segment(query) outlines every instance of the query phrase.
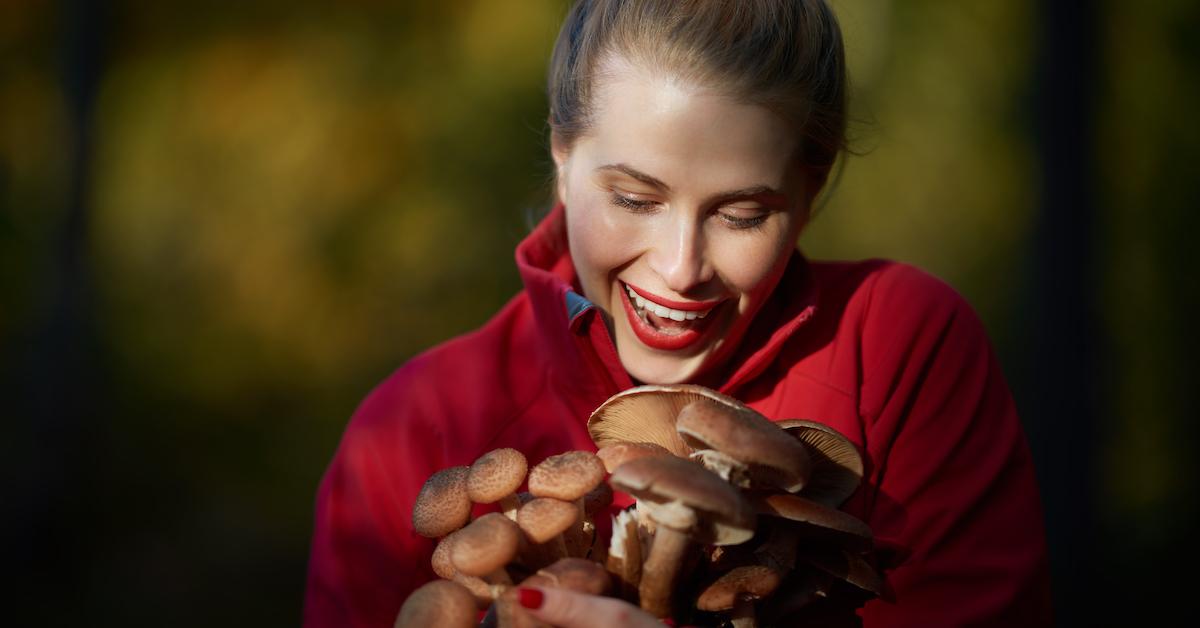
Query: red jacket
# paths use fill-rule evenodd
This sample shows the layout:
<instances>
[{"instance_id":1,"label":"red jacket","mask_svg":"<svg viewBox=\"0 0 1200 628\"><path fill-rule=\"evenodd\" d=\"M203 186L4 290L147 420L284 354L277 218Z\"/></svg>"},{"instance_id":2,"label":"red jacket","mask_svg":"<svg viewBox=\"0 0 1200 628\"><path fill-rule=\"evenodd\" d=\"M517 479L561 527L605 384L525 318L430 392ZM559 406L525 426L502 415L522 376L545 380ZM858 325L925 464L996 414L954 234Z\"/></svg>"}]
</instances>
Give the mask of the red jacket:
<instances>
[{"instance_id":1,"label":"red jacket","mask_svg":"<svg viewBox=\"0 0 1200 628\"><path fill-rule=\"evenodd\" d=\"M885 574L895 601L872 600L862 610L864 625L1049 625L1049 586L1041 509L1031 456L1007 386L977 315L951 287L910 266L881 260L850 263L811 263L796 252L780 284L719 381L700 382L742 400L771 419L808 418L832 426L861 448L867 468L863 486L843 508L870 524L879 545L895 549L900 563ZM438 346L411 360L376 388L358 408L319 487L304 612L306 627L391 626L402 602L413 589L435 577L428 561L435 543L411 530L411 509L421 485L435 470L470 463L492 448L513 447L525 453L532 466L545 457L574 449L595 450L585 427L588 414L610 396L632 386L597 309L580 296L566 244L562 208L558 206L518 248L515 256L525 288L481 329Z\"/></svg>"}]
</instances>

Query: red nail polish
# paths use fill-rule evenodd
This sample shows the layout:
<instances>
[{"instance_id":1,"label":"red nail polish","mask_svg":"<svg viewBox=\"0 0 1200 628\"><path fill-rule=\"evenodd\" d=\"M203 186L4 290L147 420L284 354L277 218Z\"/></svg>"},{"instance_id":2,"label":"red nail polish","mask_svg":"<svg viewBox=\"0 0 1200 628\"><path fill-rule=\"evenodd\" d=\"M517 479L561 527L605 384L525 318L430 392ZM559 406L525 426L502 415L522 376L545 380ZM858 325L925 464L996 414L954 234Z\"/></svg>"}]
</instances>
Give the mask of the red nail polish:
<instances>
[{"instance_id":1,"label":"red nail polish","mask_svg":"<svg viewBox=\"0 0 1200 628\"><path fill-rule=\"evenodd\" d=\"M530 609L536 609L540 608L544 600L544 593L538 589L522 587L518 589L518 600L521 606Z\"/></svg>"}]
</instances>

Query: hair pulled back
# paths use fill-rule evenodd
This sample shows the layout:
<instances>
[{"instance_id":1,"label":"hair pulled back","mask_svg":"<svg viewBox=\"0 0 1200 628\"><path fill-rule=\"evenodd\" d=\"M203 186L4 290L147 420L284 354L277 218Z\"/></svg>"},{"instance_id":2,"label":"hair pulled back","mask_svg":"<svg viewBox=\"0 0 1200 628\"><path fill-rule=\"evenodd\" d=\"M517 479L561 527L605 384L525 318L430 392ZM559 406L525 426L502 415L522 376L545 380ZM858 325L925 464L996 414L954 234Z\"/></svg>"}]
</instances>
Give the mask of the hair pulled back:
<instances>
[{"instance_id":1,"label":"hair pulled back","mask_svg":"<svg viewBox=\"0 0 1200 628\"><path fill-rule=\"evenodd\" d=\"M559 143L568 148L590 129L592 99L599 68L610 55L623 57L636 65L671 74L678 79L718 91L740 101L768 107L789 122L799 134L802 163L823 180L846 142L845 66L842 39L837 20L824 0L578 0L569 12L558 35L548 71L549 124Z\"/></svg>"}]
</instances>

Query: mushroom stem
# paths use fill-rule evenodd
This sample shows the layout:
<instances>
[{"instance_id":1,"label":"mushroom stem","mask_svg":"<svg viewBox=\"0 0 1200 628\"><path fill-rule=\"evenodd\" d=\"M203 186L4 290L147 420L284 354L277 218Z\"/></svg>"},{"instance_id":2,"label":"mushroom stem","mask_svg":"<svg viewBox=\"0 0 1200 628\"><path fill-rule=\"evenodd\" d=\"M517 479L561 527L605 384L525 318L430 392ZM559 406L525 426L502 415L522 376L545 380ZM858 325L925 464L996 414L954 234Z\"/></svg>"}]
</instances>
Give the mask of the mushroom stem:
<instances>
[{"instance_id":1,"label":"mushroom stem","mask_svg":"<svg viewBox=\"0 0 1200 628\"><path fill-rule=\"evenodd\" d=\"M632 512L626 510L613 519L613 531L606 561L606 568L616 579L616 586L619 597L631 601L636 601L638 587L641 579L643 554L638 533L638 523Z\"/></svg>"},{"instance_id":2,"label":"mushroom stem","mask_svg":"<svg viewBox=\"0 0 1200 628\"><path fill-rule=\"evenodd\" d=\"M735 628L756 628L757 624L756 620L754 603L752 600L739 598L730 612L732 626Z\"/></svg>"},{"instance_id":3,"label":"mushroom stem","mask_svg":"<svg viewBox=\"0 0 1200 628\"><path fill-rule=\"evenodd\" d=\"M511 520L516 521L516 512L519 508L521 504L520 500L517 495L514 493L505 496L498 500L498 507L503 514Z\"/></svg>"},{"instance_id":4,"label":"mushroom stem","mask_svg":"<svg viewBox=\"0 0 1200 628\"><path fill-rule=\"evenodd\" d=\"M651 550L643 568L643 575L639 586L640 604L642 609L659 618L670 617L672 608L672 597L683 556L691 544L690 538L684 533L663 525L659 525Z\"/></svg>"},{"instance_id":5,"label":"mushroom stem","mask_svg":"<svg viewBox=\"0 0 1200 628\"><path fill-rule=\"evenodd\" d=\"M585 554L590 543L586 536L583 526L586 516L584 499L582 496L574 501L578 514L576 522L562 534L566 541L567 555L573 557L583 557Z\"/></svg>"}]
</instances>

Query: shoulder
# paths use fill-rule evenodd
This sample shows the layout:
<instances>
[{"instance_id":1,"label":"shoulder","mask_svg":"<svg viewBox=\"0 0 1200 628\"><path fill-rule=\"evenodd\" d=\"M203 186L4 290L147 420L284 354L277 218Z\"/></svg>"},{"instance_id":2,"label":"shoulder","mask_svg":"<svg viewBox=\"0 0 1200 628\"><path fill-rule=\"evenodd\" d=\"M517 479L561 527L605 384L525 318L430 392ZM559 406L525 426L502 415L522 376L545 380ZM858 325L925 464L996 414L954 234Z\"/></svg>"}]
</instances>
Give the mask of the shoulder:
<instances>
[{"instance_id":1,"label":"shoulder","mask_svg":"<svg viewBox=\"0 0 1200 628\"><path fill-rule=\"evenodd\" d=\"M439 344L410 359L379 383L359 405L346 430L346 439L366 438L370 440L417 437L428 444L456 442L484 442L507 425L530 398L544 385L545 373L544 363L530 345L528 301L522 292L482 327ZM447 464L461 464L452 459ZM472 448L452 447L465 451Z\"/></svg>"}]
</instances>

